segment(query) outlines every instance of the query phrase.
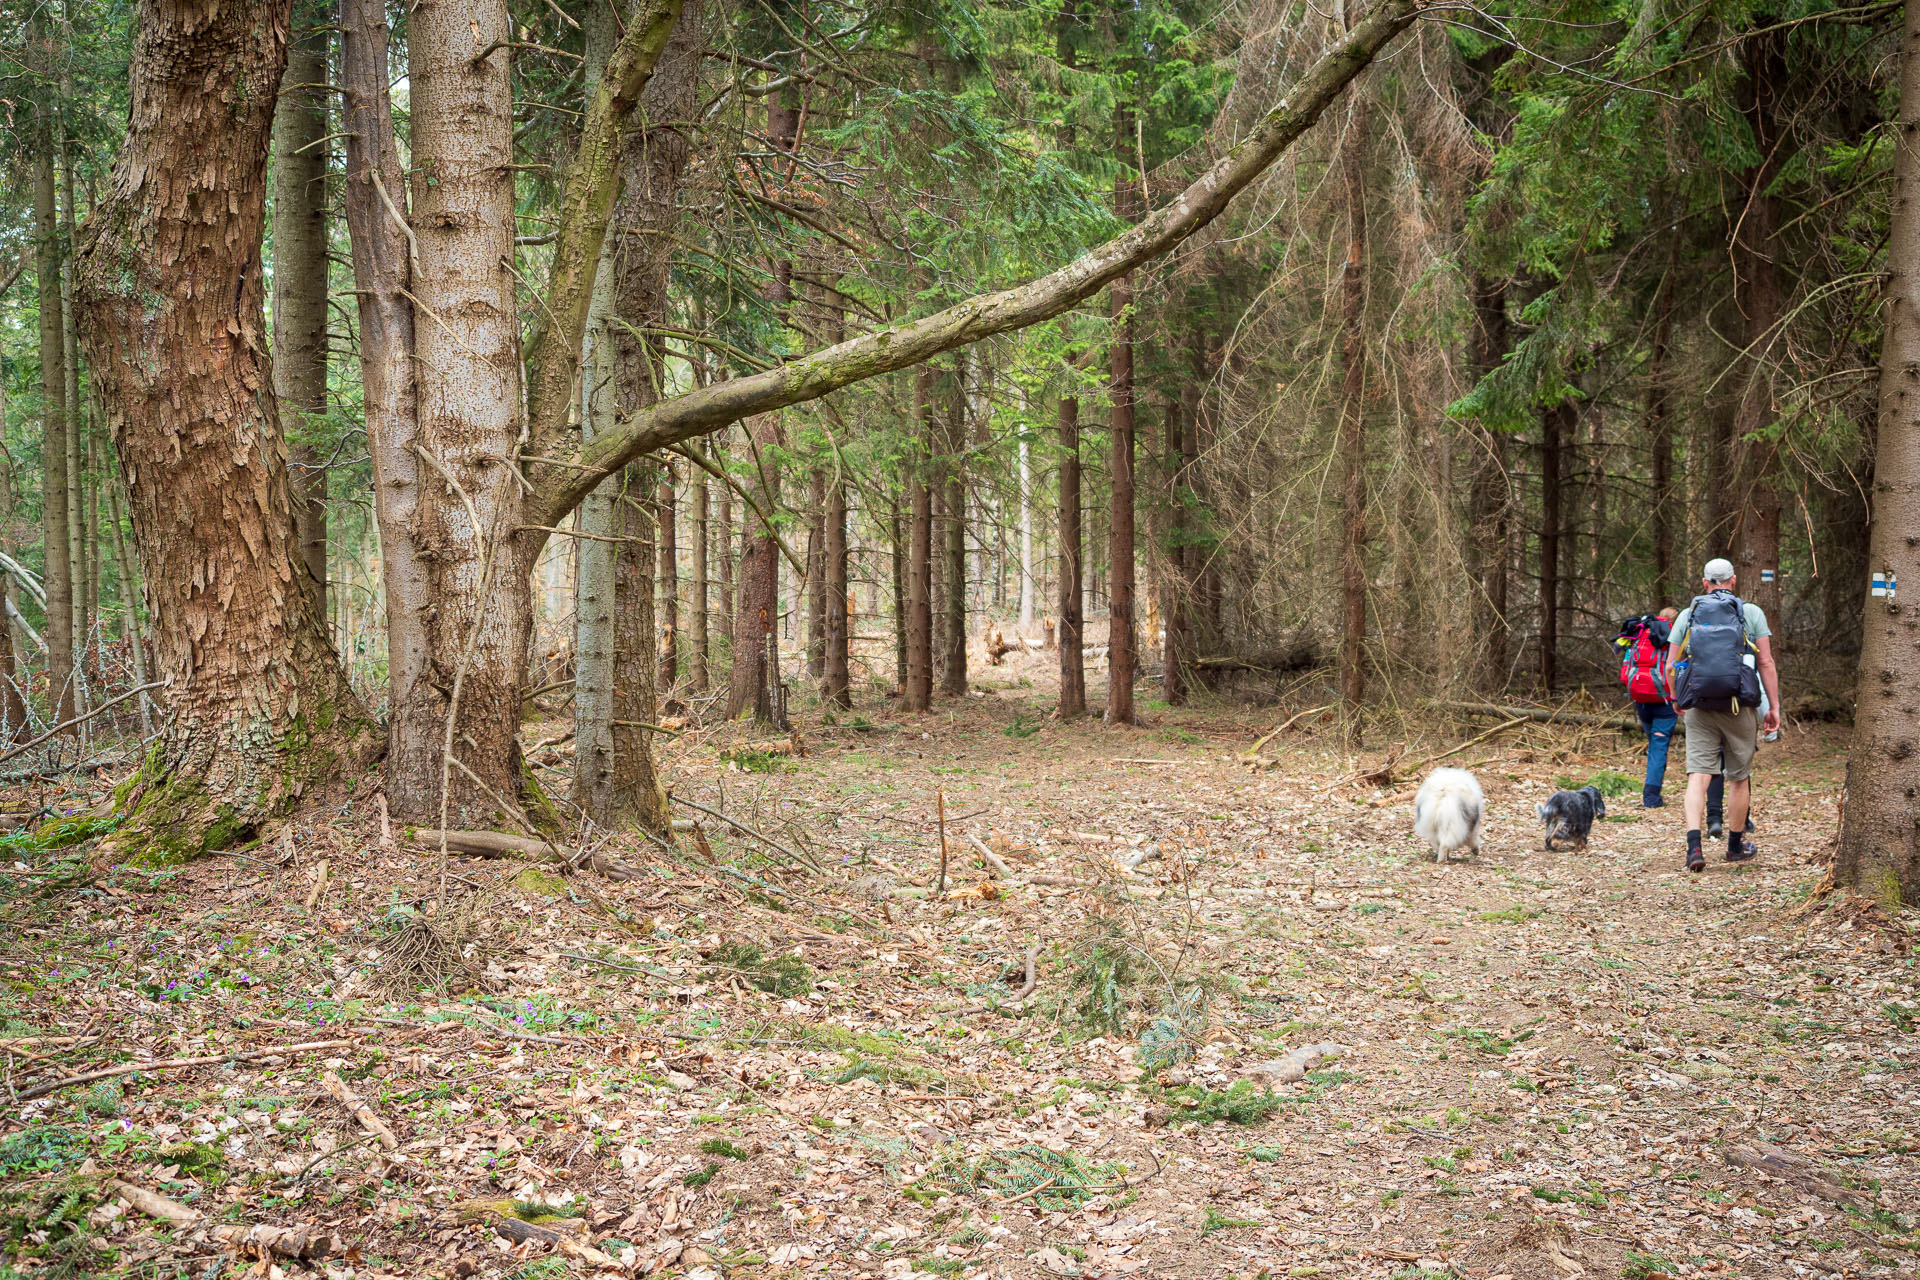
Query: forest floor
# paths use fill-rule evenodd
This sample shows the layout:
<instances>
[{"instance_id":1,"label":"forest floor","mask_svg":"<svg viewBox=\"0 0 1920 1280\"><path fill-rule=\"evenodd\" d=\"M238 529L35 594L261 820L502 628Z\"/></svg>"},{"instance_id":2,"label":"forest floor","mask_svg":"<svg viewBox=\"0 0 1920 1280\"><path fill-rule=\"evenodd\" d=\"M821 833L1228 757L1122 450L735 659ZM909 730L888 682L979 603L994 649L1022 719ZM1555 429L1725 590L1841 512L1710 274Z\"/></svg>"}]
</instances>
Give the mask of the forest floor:
<instances>
[{"instance_id":1,"label":"forest floor","mask_svg":"<svg viewBox=\"0 0 1920 1280\"><path fill-rule=\"evenodd\" d=\"M1239 755L1283 716L1252 708L1153 709L1137 731L1047 722L1045 690L989 667L976 695L921 716L800 717L804 758L757 754L744 727L688 734L664 760L676 795L727 814L783 848L705 820L713 857L618 842L638 877L623 882L454 857L460 950L423 951L420 907L438 893L438 855L382 833L370 783L241 856L159 871L86 871L85 846L44 854L17 840L5 890L0 1026L10 1100L0 1132L3 1274L536 1277L595 1273L726 1276L1574 1277L1912 1275L1920 1268L1920 985L1904 922L1818 891L1835 830L1844 741L1832 730L1794 728L1761 759L1758 863L1684 873L1678 807L1648 812L1623 795L1582 852L1543 852L1532 808L1560 783L1637 769L1632 739L1525 725L1454 754L1485 782L1491 815L1480 856L1437 867L1412 838L1405 776L1369 781L1387 750L1346 751L1310 716L1266 746L1264 768ZM308 1262L222 1239L257 1225L310 1228ZM400 958L472 972L479 988L446 994L410 989ZM1471 726L1402 744L1398 759L1417 762L1479 732ZM62 1076L144 1064L144 1069L28 1095ZM936 897L942 802L950 854L945 897ZM1011 872L990 873L976 838Z\"/></svg>"}]
</instances>

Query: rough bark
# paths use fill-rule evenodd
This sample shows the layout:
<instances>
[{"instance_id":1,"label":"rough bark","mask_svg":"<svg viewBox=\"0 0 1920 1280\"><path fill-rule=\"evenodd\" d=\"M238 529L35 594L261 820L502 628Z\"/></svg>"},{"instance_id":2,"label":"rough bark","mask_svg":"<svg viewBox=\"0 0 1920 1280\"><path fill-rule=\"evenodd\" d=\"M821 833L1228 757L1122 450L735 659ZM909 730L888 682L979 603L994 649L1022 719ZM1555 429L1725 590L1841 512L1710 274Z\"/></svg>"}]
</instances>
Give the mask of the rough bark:
<instances>
[{"instance_id":1,"label":"rough bark","mask_svg":"<svg viewBox=\"0 0 1920 1280\"><path fill-rule=\"evenodd\" d=\"M728 641L730 650L734 634L733 620L735 567L733 494L731 486L723 485L719 488L717 515L713 535L715 540L714 552L718 562L718 607L716 620L719 633ZM725 466L726 444L730 432L724 428L716 435L712 455L718 465Z\"/></svg>"},{"instance_id":2,"label":"rough bark","mask_svg":"<svg viewBox=\"0 0 1920 1280\"><path fill-rule=\"evenodd\" d=\"M792 360L777 368L701 388L631 415L606 441L580 453L568 466L537 469L541 523L557 524L599 480L641 454L707 433L752 415L815 399L839 388L896 369L911 368L936 355L996 334L1035 325L1074 308L1121 276L1168 251L1211 222L1321 116L1347 83L1418 17L1424 0L1383 0L1286 89L1283 97L1245 136L1174 199L1125 232L1052 273L1015 288L974 297L919 320L878 330Z\"/></svg>"},{"instance_id":3,"label":"rough bark","mask_svg":"<svg viewBox=\"0 0 1920 1280\"><path fill-rule=\"evenodd\" d=\"M311 786L364 761L378 745L302 586L293 530L293 497L265 353L261 256L269 130L285 55L286 9L263 1L207 6L192 0L144 0L133 59L128 133L81 254L77 289L89 364L129 486L134 534L147 574L156 671L169 679L170 731L152 750L124 799L131 818L111 840L113 851L169 861L249 838Z\"/></svg>"},{"instance_id":4,"label":"rough bark","mask_svg":"<svg viewBox=\"0 0 1920 1280\"><path fill-rule=\"evenodd\" d=\"M68 441L71 428L64 373L66 358L61 284L63 251L59 222L55 167L56 133L51 105L36 102L33 189L42 410L44 588L46 593L46 634L49 674L49 713L56 724L73 718L75 704L74 669L76 635L73 624L74 575L71 558ZM46 43L42 33L36 43Z\"/></svg>"},{"instance_id":5,"label":"rough bark","mask_svg":"<svg viewBox=\"0 0 1920 1280\"><path fill-rule=\"evenodd\" d=\"M1777 441L1759 438L1773 423L1772 341L1786 303L1774 243L1779 221L1778 202L1769 190L1788 151L1780 138L1785 81L1784 32L1774 31L1749 38L1743 45L1744 86L1741 104L1760 160L1742 176L1743 206L1735 210L1730 250L1735 270L1735 300L1742 323L1743 368L1733 427L1735 502L1730 543L1742 597L1763 607L1776 630L1782 627L1779 563L1781 527L1780 465ZM1771 582L1763 571L1775 571Z\"/></svg>"},{"instance_id":6,"label":"rough bark","mask_svg":"<svg viewBox=\"0 0 1920 1280\"><path fill-rule=\"evenodd\" d=\"M1057 714L1062 721L1084 716L1087 712L1084 658L1083 582L1084 544L1079 445L1079 397L1068 394L1059 400L1057 423L1060 457L1058 477L1058 585L1060 692Z\"/></svg>"},{"instance_id":7,"label":"rough bark","mask_svg":"<svg viewBox=\"0 0 1920 1280\"><path fill-rule=\"evenodd\" d=\"M1347 247L1342 280L1343 383L1338 446L1343 472L1342 507L1342 626L1339 668L1341 697L1349 715L1357 713L1364 701L1366 685L1366 550L1368 534L1365 456L1365 398L1366 376L1365 321L1367 257L1367 222L1365 176L1369 105L1365 98L1357 97L1339 152L1347 229Z\"/></svg>"},{"instance_id":8,"label":"rough bark","mask_svg":"<svg viewBox=\"0 0 1920 1280\"><path fill-rule=\"evenodd\" d=\"M914 449L908 466L909 512L904 580L906 672L901 695L901 710L913 712L930 710L933 682L932 548L933 531L931 487L928 482L929 455L933 452L933 375L930 366L922 365L914 374L914 413L920 448Z\"/></svg>"},{"instance_id":9,"label":"rough bark","mask_svg":"<svg viewBox=\"0 0 1920 1280\"><path fill-rule=\"evenodd\" d=\"M275 393L283 413L282 435L290 444L296 483L296 538L319 616L326 617L327 567L327 473L313 434L327 410L327 151L328 32L303 5L295 20L301 23L291 40L273 127L273 274L272 321Z\"/></svg>"},{"instance_id":10,"label":"rough bark","mask_svg":"<svg viewBox=\"0 0 1920 1280\"><path fill-rule=\"evenodd\" d=\"M1847 769L1842 828L1835 863L1836 880L1892 909L1920 902L1920 612L1910 582L1920 586L1920 543L1911 534L1920 527L1920 0L1908 0L1902 22L1899 126L1894 132L1894 197L1888 249L1887 307L1882 348L1878 430L1869 539L1869 569L1896 575L1896 593L1866 600L1852 746Z\"/></svg>"}]
</instances>

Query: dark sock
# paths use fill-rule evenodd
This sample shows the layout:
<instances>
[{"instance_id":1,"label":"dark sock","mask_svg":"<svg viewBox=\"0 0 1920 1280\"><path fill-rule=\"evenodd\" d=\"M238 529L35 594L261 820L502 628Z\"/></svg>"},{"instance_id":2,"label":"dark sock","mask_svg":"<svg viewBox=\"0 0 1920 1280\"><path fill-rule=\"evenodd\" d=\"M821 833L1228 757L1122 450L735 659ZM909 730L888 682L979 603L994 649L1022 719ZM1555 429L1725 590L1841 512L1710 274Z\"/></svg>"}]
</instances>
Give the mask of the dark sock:
<instances>
[{"instance_id":1,"label":"dark sock","mask_svg":"<svg viewBox=\"0 0 1920 1280\"><path fill-rule=\"evenodd\" d=\"M1702 834L1698 828L1687 830L1687 847L1690 854L1700 852L1702 845Z\"/></svg>"},{"instance_id":2,"label":"dark sock","mask_svg":"<svg viewBox=\"0 0 1920 1280\"><path fill-rule=\"evenodd\" d=\"M1744 836L1742 831L1730 829L1727 833L1727 847L1730 854L1740 852Z\"/></svg>"}]
</instances>

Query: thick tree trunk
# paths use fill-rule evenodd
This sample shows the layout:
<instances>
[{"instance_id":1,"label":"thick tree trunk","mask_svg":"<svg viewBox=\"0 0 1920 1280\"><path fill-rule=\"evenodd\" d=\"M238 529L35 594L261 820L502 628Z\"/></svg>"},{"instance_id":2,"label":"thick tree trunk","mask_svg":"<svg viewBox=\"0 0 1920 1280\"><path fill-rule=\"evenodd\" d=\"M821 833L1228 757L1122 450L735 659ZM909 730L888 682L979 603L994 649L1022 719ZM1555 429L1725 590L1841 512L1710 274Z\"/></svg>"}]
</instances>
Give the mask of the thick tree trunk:
<instances>
[{"instance_id":1,"label":"thick tree trunk","mask_svg":"<svg viewBox=\"0 0 1920 1280\"><path fill-rule=\"evenodd\" d=\"M51 107L43 103L35 106L36 153L32 172L37 281L39 298L39 343L42 413L44 591L46 595L46 642L48 647L49 716L57 723L72 719L75 705L75 635L73 613L74 576L71 555L68 446L71 427L64 374L66 359L62 300L62 251L55 170L56 134Z\"/></svg>"},{"instance_id":2,"label":"thick tree trunk","mask_svg":"<svg viewBox=\"0 0 1920 1280\"><path fill-rule=\"evenodd\" d=\"M1057 425L1060 454L1058 478L1058 584L1060 696L1056 715L1063 720L1079 718L1087 713L1084 654L1083 580L1084 546L1079 435L1079 398L1070 394L1059 399Z\"/></svg>"},{"instance_id":3,"label":"thick tree trunk","mask_svg":"<svg viewBox=\"0 0 1920 1280\"><path fill-rule=\"evenodd\" d=\"M412 296L433 321L414 328L419 457L423 467L415 532L426 565L427 597L420 605L429 658L424 679L392 691L392 741L386 790L396 818L450 829L495 826L522 791L518 719L532 622L530 541L515 457L522 418L520 338L513 269L515 221L510 43L515 37L505 0L427 0L411 9L407 45L412 124Z\"/></svg>"},{"instance_id":4,"label":"thick tree trunk","mask_svg":"<svg viewBox=\"0 0 1920 1280\"><path fill-rule=\"evenodd\" d=\"M293 533L293 494L264 352L261 256L268 136L285 55L285 9L270 3L233 3L211 8L177 0L144 0L132 66L129 129L80 262L79 289L89 363L129 483L135 536L147 572L156 666L171 681L172 725L126 798L133 816L112 839L115 849L173 860L251 837L310 786L364 763L378 743L334 656L302 580Z\"/></svg>"},{"instance_id":5,"label":"thick tree trunk","mask_svg":"<svg viewBox=\"0 0 1920 1280\"><path fill-rule=\"evenodd\" d=\"M932 422L933 373L931 367L923 364L914 373L914 412L920 447L912 452L907 481L910 491L906 563L904 573L906 675L902 685L901 705L903 711L916 712L930 710L933 682L932 543L933 539L932 494L928 478L934 446Z\"/></svg>"},{"instance_id":6,"label":"thick tree trunk","mask_svg":"<svg viewBox=\"0 0 1920 1280\"><path fill-rule=\"evenodd\" d=\"M417 536L424 464L416 451L419 440L412 289L412 232L404 219L407 194L390 104L389 35L384 0L340 0L342 109L346 159L343 206L350 237L360 335L360 367L386 603L388 679L392 707L421 700L433 677L426 626L432 591L425 551ZM428 809L419 779L400 777L402 718L390 715L387 776L395 792L412 793L417 808ZM438 771L438 760L419 750L411 756L412 769Z\"/></svg>"},{"instance_id":7,"label":"thick tree trunk","mask_svg":"<svg viewBox=\"0 0 1920 1280\"><path fill-rule=\"evenodd\" d=\"M1563 502L1562 497L1565 444L1579 417L1575 403L1570 397L1542 412L1540 567L1539 599L1541 614L1539 638L1540 683L1543 691L1550 696L1556 686L1562 567Z\"/></svg>"},{"instance_id":8,"label":"thick tree trunk","mask_svg":"<svg viewBox=\"0 0 1920 1280\"><path fill-rule=\"evenodd\" d=\"M1365 443L1367 221L1365 171L1370 104L1365 97L1357 97L1341 145L1341 167L1348 236L1342 283L1343 385L1338 449L1343 467L1340 692L1349 716L1357 714L1364 701L1366 686L1366 549L1368 537Z\"/></svg>"},{"instance_id":9,"label":"thick tree trunk","mask_svg":"<svg viewBox=\"0 0 1920 1280\"><path fill-rule=\"evenodd\" d=\"M1741 179L1745 204L1735 211L1731 253L1735 268L1735 300L1742 319L1743 367L1733 428L1735 499L1731 545L1742 597L1763 607L1777 633L1782 630L1780 566L1781 507L1778 447L1774 442L1755 438L1773 422L1772 339L1786 304L1774 242L1779 220L1777 200L1769 191L1786 151L1780 137L1785 80L1784 33L1777 30L1750 38L1742 45L1745 80L1742 105L1760 160Z\"/></svg>"},{"instance_id":10,"label":"thick tree trunk","mask_svg":"<svg viewBox=\"0 0 1920 1280\"><path fill-rule=\"evenodd\" d=\"M1907 0L1902 26L1899 125L1894 131L1894 199L1888 249L1887 310L1882 348L1878 430L1869 539L1869 571L1889 575L1895 586L1884 595L1869 595L1863 626L1852 748L1848 763L1841 835L1835 861L1836 880L1892 909L1920 902L1920 701L1920 608L1915 607L1920 585L1920 544L1911 534L1920 527L1920 0Z\"/></svg>"},{"instance_id":11,"label":"thick tree trunk","mask_svg":"<svg viewBox=\"0 0 1920 1280\"><path fill-rule=\"evenodd\" d=\"M314 434L327 410L327 171L328 29L319 22L332 20L302 4L295 16L300 26L292 37L273 128L273 265L272 320L275 392L283 415L282 436L290 443L295 475L296 540L319 617L327 617L327 476Z\"/></svg>"}]
</instances>

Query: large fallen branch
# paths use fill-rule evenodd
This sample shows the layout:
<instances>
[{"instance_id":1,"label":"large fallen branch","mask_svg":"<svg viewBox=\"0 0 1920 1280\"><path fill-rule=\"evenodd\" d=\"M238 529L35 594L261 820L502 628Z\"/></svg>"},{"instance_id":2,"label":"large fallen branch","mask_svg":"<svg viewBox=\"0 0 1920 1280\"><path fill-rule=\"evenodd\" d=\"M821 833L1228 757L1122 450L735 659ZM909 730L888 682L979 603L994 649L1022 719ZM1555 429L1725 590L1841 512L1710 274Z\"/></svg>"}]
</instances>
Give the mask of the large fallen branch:
<instances>
[{"instance_id":1,"label":"large fallen branch","mask_svg":"<svg viewBox=\"0 0 1920 1280\"><path fill-rule=\"evenodd\" d=\"M1438 704L1444 708L1476 715L1498 716L1509 719L1534 721L1540 723L1613 728L1625 732L1637 732L1640 726L1637 720L1631 716L1571 712L1562 710L1469 702L1445 702Z\"/></svg>"},{"instance_id":2,"label":"large fallen branch","mask_svg":"<svg viewBox=\"0 0 1920 1280\"><path fill-rule=\"evenodd\" d=\"M67 1087L140 1072L154 1073L194 1066L256 1060L264 1057L287 1056L332 1048L351 1048L356 1042L349 1039L334 1039L292 1045L267 1047L238 1052L163 1060L136 1062L43 1082L21 1091L16 1095L19 1101L28 1101Z\"/></svg>"},{"instance_id":3,"label":"large fallen branch","mask_svg":"<svg viewBox=\"0 0 1920 1280\"><path fill-rule=\"evenodd\" d=\"M1319 666L1321 659L1318 646L1308 641L1302 641L1283 649L1260 651L1244 654L1231 654L1199 657L1193 661L1194 668L1205 670L1231 670L1284 672L1304 670Z\"/></svg>"},{"instance_id":4,"label":"large fallen branch","mask_svg":"<svg viewBox=\"0 0 1920 1280\"><path fill-rule=\"evenodd\" d=\"M1319 119L1344 89L1391 41L1414 22L1430 0L1381 0L1292 84L1253 129L1180 194L1127 231L1048 275L1018 287L971 298L922 319L872 332L749 376L718 381L635 412L561 465L532 462L538 494L533 503L539 525L557 526L600 484L637 457L719 429L753 415L820 398L850 384L920 364L941 353L999 334L1042 323L1092 298L1110 283L1169 251L1210 223Z\"/></svg>"}]
</instances>

